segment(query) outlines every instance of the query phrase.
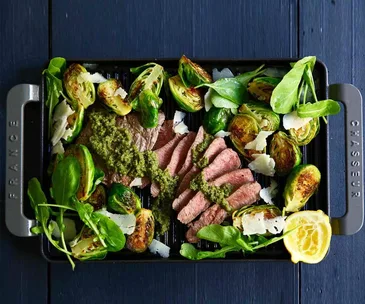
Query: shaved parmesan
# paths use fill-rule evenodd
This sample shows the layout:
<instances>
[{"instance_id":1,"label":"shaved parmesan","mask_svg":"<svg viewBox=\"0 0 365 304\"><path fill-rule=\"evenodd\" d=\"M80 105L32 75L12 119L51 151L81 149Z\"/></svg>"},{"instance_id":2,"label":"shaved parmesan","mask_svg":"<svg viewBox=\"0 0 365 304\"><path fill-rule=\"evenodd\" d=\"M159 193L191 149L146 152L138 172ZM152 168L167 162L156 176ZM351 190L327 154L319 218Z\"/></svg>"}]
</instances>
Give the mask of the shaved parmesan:
<instances>
[{"instance_id":1,"label":"shaved parmesan","mask_svg":"<svg viewBox=\"0 0 365 304\"><path fill-rule=\"evenodd\" d=\"M183 120L186 115L186 113L179 111L175 111L173 122L174 126L173 128L175 133L180 134L184 134L189 132L187 125L185 124Z\"/></svg>"},{"instance_id":2,"label":"shaved parmesan","mask_svg":"<svg viewBox=\"0 0 365 304\"><path fill-rule=\"evenodd\" d=\"M268 204L273 204L272 199L277 196L278 190L277 188L278 186L277 182L273 179L272 179L269 187L261 189L260 192L260 197Z\"/></svg>"},{"instance_id":3,"label":"shaved parmesan","mask_svg":"<svg viewBox=\"0 0 365 304\"><path fill-rule=\"evenodd\" d=\"M124 100L127 95L127 93L123 88L119 87L114 93L114 96L118 96L118 95Z\"/></svg>"},{"instance_id":4,"label":"shaved parmesan","mask_svg":"<svg viewBox=\"0 0 365 304\"><path fill-rule=\"evenodd\" d=\"M286 114L283 117L283 125L286 130L293 129L297 130L303 127L309 122L313 119L309 117L307 118L302 118L297 115L297 111L293 111L293 112Z\"/></svg>"},{"instance_id":5,"label":"shaved parmesan","mask_svg":"<svg viewBox=\"0 0 365 304\"><path fill-rule=\"evenodd\" d=\"M272 131L260 131L256 138L252 141L246 144L244 148L245 149L251 149L255 150L260 151L264 150L267 145L267 140L266 142L267 137L271 135L274 132Z\"/></svg>"},{"instance_id":6,"label":"shaved parmesan","mask_svg":"<svg viewBox=\"0 0 365 304\"><path fill-rule=\"evenodd\" d=\"M106 81L107 79L104 77L99 73L90 74L89 72L85 72L78 75L77 80L78 82L82 83L88 81L94 83L101 83Z\"/></svg>"},{"instance_id":7,"label":"shaved parmesan","mask_svg":"<svg viewBox=\"0 0 365 304\"><path fill-rule=\"evenodd\" d=\"M281 216L278 216L274 218L269 219L265 219L264 212L260 212L253 215L247 214L242 216L242 222L243 234L246 235L264 234L268 232L272 234L277 234L281 233L284 227L285 223L285 217Z\"/></svg>"},{"instance_id":8,"label":"shaved parmesan","mask_svg":"<svg viewBox=\"0 0 365 304\"><path fill-rule=\"evenodd\" d=\"M275 172L274 167L275 169L275 163L274 159L271 158L270 155L264 154L252 154L253 158L254 156L254 161L250 162L248 165L249 168L257 173L259 173L263 174L267 176L274 176Z\"/></svg>"},{"instance_id":9,"label":"shaved parmesan","mask_svg":"<svg viewBox=\"0 0 365 304\"><path fill-rule=\"evenodd\" d=\"M55 146L53 146L51 154L53 155L54 154L64 154L64 150L65 152L63 145L61 141L58 141Z\"/></svg>"},{"instance_id":10,"label":"shaved parmesan","mask_svg":"<svg viewBox=\"0 0 365 304\"><path fill-rule=\"evenodd\" d=\"M60 120L65 118L63 117L67 117L75 113L70 106L66 101L66 99L65 99L57 105L54 112L53 119L54 122Z\"/></svg>"},{"instance_id":11,"label":"shaved parmesan","mask_svg":"<svg viewBox=\"0 0 365 304\"><path fill-rule=\"evenodd\" d=\"M54 125L53 126L53 132L51 140L53 146L54 146L63 138L65 139L72 134L72 130L67 130L68 123L67 118L74 113L75 113L67 103L66 100L64 100L56 106L53 118Z\"/></svg>"},{"instance_id":12,"label":"shaved parmesan","mask_svg":"<svg viewBox=\"0 0 365 304\"><path fill-rule=\"evenodd\" d=\"M63 220L64 226L65 224L64 235L65 241L69 242L70 241L74 239L76 235L76 230L75 221L71 219L67 218L64 218ZM53 228L52 233L53 236L57 238L61 238L61 233L58 225L56 221L51 220L50 223L51 227Z\"/></svg>"},{"instance_id":13,"label":"shaved parmesan","mask_svg":"<svg viewBox=\"0 0 365 304\"><path fill-rule=\"evenodd\" d=\"M221 130L222 131L218 131L215 135L215 137L220 137L222 138L230 135L231 133L232 132L228 132Z\"/></svg>"},{"instance_id":14,"label":"shaved parmesan","mask_svg":"<svg viewBox=\"0 0 365 304\"><path fill-rule=\"evenodd\" d=\"M124 234L130 235L134 232L136 224L136 218L134 214L114 214L109 212L105 209L103 209L95 212L102 214L112 220L117 224Z\"/></svg>"},{"instance_id":15,"label":"shaved parmesan","mask_svg":"<svg viewBox=\"0 0 365 304\"><path fill-rule=\"evenodd\" d=\"M169 247L163 243L154 239L153 239L149 247L150 252L154 254L158 254L162 257L164 258L168 258L169 256L170 251L170 247Z\"/></svg>"},{"instance_id":16,"label":"shaved parmesan","mask_svg":"<svg viewBox=\"0 0 365 304\"><path fill-rule=\"evenodd\" d=\"M210 110L213 105L211 99L212 90L210 87L207 92L204 96L204 101L205 111L208 112Z\"/></svg>"},{"instance_id":17,"label":"shaved parmesan","mask_svg":"<svg viewBox=\"0 0 365 304\"><path fill-rule=\"evenodd\" d=\"M212 72L213 81L216 81L223 78L233 78L234 76L230 69L228 68L224 68L220 71L218 71L215 67Z\"/></svg>"},{"instance_id":18,"label":"shaved parmesan","mask_svg":"<svg viewBox=\"0 0 365 304\"><path fill-rule=\"evenodd\" d=\"M138 178L133 179L133 180L130 184L129 186L131 187L136 186L141 186L142 184L142 179L137 177Z\"/></svg>"}]
</instances>

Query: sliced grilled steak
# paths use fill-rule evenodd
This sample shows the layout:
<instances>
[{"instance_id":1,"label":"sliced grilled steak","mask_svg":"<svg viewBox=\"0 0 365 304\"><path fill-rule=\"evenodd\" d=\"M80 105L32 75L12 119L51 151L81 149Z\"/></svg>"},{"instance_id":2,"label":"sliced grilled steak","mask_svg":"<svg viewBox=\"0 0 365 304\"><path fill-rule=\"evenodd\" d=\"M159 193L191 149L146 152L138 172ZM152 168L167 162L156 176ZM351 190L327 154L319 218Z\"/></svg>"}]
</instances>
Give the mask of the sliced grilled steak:
<instances>
[{"instance_id":1,"label":"sliced grilled steak","mask_svg":"<svg viewBox=\"0 0 365 304\"><path fill-rule=\"evenodd\" d=\"M194 148L204 140L204 136L205 132L203 126L201 126L198 131L194 141L190 148L188 152L184 163L181 169L179 170L178 175L180 177L181 177L185 176L188 171L192 168L193 164L192 160L193 156L192 152Z\"/></svg>"},{"instance_id":2,"label":"sliced grilled steak","mask_svg":"<svg viewBox=\"0 0 365 304\"><path fill-rule=\"evenodd\" d=\"M179 213L177 218L181 223L187 224L194 220L200 213L204 211L210 206L211 202L206 198L202 192L198 192ZM217 178L209 184L216 186L221 186L228 183L233 186L233 192L237 190L239 187L248 182L253 182L254 180L252 173L249 169L245 168L246 169L238 169L225 174Z\"/></svg>"},{"instance_id":3,"label":"sliced grilled steak","mask_svg":"<svg viewBox=\"0 0 365 304\"><path fill-rule=\"evenodd\" d=\"M173 152L169 163L166 168L171 176L176 176L179 169L180 169L184 162L186 158L186 156L196 136L196 132L189 132L188 135L183 138L178 144L175 148ZM151 193L153 197L155 197L159 195L160 189L159 185L156 183L152 183L151 188Z\"/></svg>"},{"instance_id":4,"label":"sliced grilled steak","mask_svg":"<svg viewBox=\"0 0 365 304\"><path fill-rule=\"evenodd\" d=\"M174 138L175 134L173 128L173 120L165 120L165 121L161 127L159 132L157 140L154 147L153 146L153 150L156 150L162 147Z\"/></svg>"},{"instance_id":5,"label":"sliced grilled steak","mask_svg":"<svg viewBox=\"0 0 365 304\"><path fill-rule=\"evenodd\" d=\"M195 243L200 240L196 237L197 232L203 227L212 224L221 224L228 215L228 213L222 208L218 204L213 205L203 212L199 219L191 224L186 234L187 241L191 243ZM247 183L243 185L239 188L231 195L227 199L227 201L234 210L236 210L246 205L254 204L259 198L259 193L262 187L256 181L251 183Z\"/></svg>"},{"instance_id":6,"label":"sliced grilled steak","mask_svg":"<svg viewBox=\"0 0 365 304\"><path fill-rule=\"evenodd\" d=\"M131 133L132 137L132 141L137 147L141 151L152 150L157 140L159 133L161 127L164 121L165 117L164 113L159 111L158 126L154 128L144 128L140 123L139 113L131 113L125 116L118 116L116 120L116 125L122 128L127 129Z\"/></svg>"},{"instance_id":7,"label":"sliced grilled steak","mask_svg":"<svg viewBox=\"0 0 365 304\"><path fill-rule=\"evenodd\" d=\"M172 206L173 209L179 212L191 199L195 196L196 192L190 189L187 189L182 193L173 201Z\"/></svg>"},{"instance_id":8,"label":"sliced grilled steak","mask_svg":"<svg viewBox=\"0 0 365 304\"><path fill-rule=\"evenodd\" d=\"M236 152L231 149L225 149L214 159L212 163L203 169L202 173L206 181L208 181L217 177L225 173L233 170L238 169L241 164L241 162ZM174 200L173 204L173 208L176 210L174 206L180 210L188 204L189 202L188 198L191 197L186 194L184 196L180 196ZM191 191L188 187L182 194L185 192L189 192Z\"/></svg>"},{"instance_id":9,"label":"sliced grilled steak","mask_svg":"<svg viewBox=\"0 0 365 304\"><path fill-rule=\"evenodd\" d=\"M205 152L203 156L207 158L209 163L210 163L214 160L217 155L227 148L226 144L223 138L215 138L209 146ZM188 172L182 179L177 190L177 195L179 195L189 187L190 183L190 182L201 170L197 166L193 165L193 167Z\"/></svg>"}]
</instances>

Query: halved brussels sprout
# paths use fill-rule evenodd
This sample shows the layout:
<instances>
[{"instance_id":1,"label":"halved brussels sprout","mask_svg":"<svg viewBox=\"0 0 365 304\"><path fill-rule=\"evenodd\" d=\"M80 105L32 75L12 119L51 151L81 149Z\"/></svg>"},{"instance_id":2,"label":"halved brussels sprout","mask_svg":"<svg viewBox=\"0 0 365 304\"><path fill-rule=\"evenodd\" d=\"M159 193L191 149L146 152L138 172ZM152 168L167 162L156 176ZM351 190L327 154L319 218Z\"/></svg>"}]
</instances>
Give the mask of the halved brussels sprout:
<instances>
[{"instance_id":1,"label":"halved brussels sprout","mask_svg":"<svg viewBox=\"0 0 365 304\"><path fill-rule=\"evenodd\" d=\"M147 89L149 89L158 96L160 92L163 85L164 77L164 70L162 66L155 63L149 63L143 66L131 69L131 72L133 69L141 73L138 76L133 82L130 87L129 93L127 97L127 102L131 104L134 108L133 104L138 105L138 98L141 92Z\"/></svg>"},{"instance_id":2,"label":"halved brussels sprout","mask_svg":"<svg viewBox=\"0 0 365 304\"><path fill-rule=\"evenodd\" d=\"M281 210L277 207L273 205L255 205L253 206L245 206L240 209L233 212L232 217L233 222L233 226L242 231L243 229L242 219L244 215L255 215L255 214L263 212L264 214L264 219L271 219L281 215ZM267 232L263 235L271 235L271 233Z\"/></svg>"},{"instance_id":3,"label":"halved brussels sprout","mask_svg":"<svg viewBox=\"0 0 365 304\"><path fill-rule=\"evenodd\" d=\"M205 71L201 66L193 62L184 55L179 59L179 64L178 73L183 83L186 87L197 86L206 83L210 83L212 82L212 78L210 74Z\"/></svg>"},{"instance_id":4,"label":"halved brussels sprout","mask_svg":"<svg viewBox=\"0 0 365 304\"><path fill-rule=\"evenodd\" d=\"M85 109L81 106L77 105L77 107L75 111L76 112L67 117L68 126L66 130L71 133L65 140L67 143L71 143L80 133L83 127L84 115Z\"/></svg>"},{"instance_id":5,"label":"halved brussels sprout","mask_svg":"<svg viewBox=\"0 0 365 304\"><path fill-rule=\"evenodd\" d=\"M293 129L289 129L289 133L291 137L295 142L298 146L303 146L309 144L318 134L320 130L320 123L319 118L313 118L312 120L308 122L305 126L296 130L292 128Z\"/></svg>"},{"instance_id":6,"label":"halved brussels sprout","mask_svg":"<svg viewBox=\"0 0 365 304\"><path fill-rule=\"evenodd\" d=\"M248 84L248 92L256 99L260 101L262 101L268 104L270 104L270 100L272 93L272 92L276 86L281 80L280 78L266 77L258 77Z\"/></svg>"},{"instance_id":7,"label":"halved brussels sprout","mask_svg":"<svg viewBox=\"0 0 365 304\"><path fill-rule=\"evenodd\" d=\"M301 163L302 155L299 147L295 143L286 133L280 131L275 133L271 142L270 147L270 156L274 159L275 163L275 172L279 175L285 175L289 174L292 169L297 166Z\"/></svg>"},{"instance_id":8,"label":"halved brussels sprout","mask_svg":"<svg viewBox=\"0 0 365 304\"><path fill-rule=\"evenodd\" d=\"M81 176L79 188L76 195L78 200L83 201L87 200L90 196L93 190L94 183L95 169L94 162L91 154L86 146L80 144L76 144L70 146L65 152L65 157L70 155L75 157L79 162L81 170Z\"/></svg>"},{"instance_id":9,"label":"halved brussels sprout","mask_svg":"<svg viewBox=\"0 0 365 304\"><path fill-rule=\"evenodd\" d=\"M280 125L280 116L272 111L271 107L265 104L258 102L252 102L254 101L244 104L239 108L239 112L243 114L247 114L253 116L258 122L261 130L266 131L275 131L279 129Z\"/></svg>"},{"instance_id":10,"label":"halved brussels sprout","mask_svg":"<svg viewBox=\"0 0 365 304\"><path fill-rule=\"evenodd\" d=\"M138 253L144 252L152 242L154 236L154 232L155 224L153 215L151 210L142 208L136 215L136 226L135 230L132 234L128 236L127 243L127 248L132 251Z\"/></svg>"},{"instance_id":11,"label":"halved brussels sprout","mask_svg":"<svg viewBox=\"0 0 365 304\"><path fill-rule=\"evenodd\" d=\"M226 131L229 123L231 120L233 116L231 109L223 108L216 108L213 105L209 111L205 113L203 121L203 125L206 132L212 135L214 135L218 132L222 130Z\"/></svg>"},{"instance_id":12,"label":"halved brussels sprout","mask_svg":"<svg viewBox=\"0 0 365 304\"><path fill-rule=\"evenodd\" d=\"M155 128L158 124L158 117L159 109L163 103L162 99L157 96L151 89L146 89L141 92L139 96L137 106L136 104L135 110L141 113L141 125L145 128Z\"/></svg>"},{"instance_id":13,"label":"halved brussels sprout","mask_svg":"<svg viewBox=\"0 0 365 304\"><path fill-rule=\"evenodd\" d=\"M321 178L321 174L317 167L310 164L300 165L293 169L287 179L283 194L285 201L285 210L288 212L296 212L303 208L306 203L318 188L320 183Z\"/></svg>"},{"instance_id":14,"label":"halved brussels sprout","mask_svg":"<svg viewBox=\"0 0 365 304\"><path fill-rule=\"evenodd\" d=\"M71 251L73 257L82 261L87 260L100 260L104 259L107 254L107 248L103 246L97 237L91 229L85 226L84 226L79 234L75 238L75 239L70 242Z\"/></svg>"},{"instance_id":15,"label":"halved brussels sprout","mask_svg":"<svg viewBox=\"0 0 365 304\"><path fill-rule=\"evenodd\" d=\"M188 112L196 112L202 109L204 105L203 95L202 93L202 89L196 89L193 87L185 87L179 75L168 78L170 90L175 100L179 104L180 108Z\"/></svg>"},{"instance_id":16,"label":"halved brussels sprout","mask_svg":"<svg viewBox=\"0 0 365 304\"><path fill-rule=\"evenodd\" d=\"M244 149L247 143L253 141L261 130L255 118L249 115L245 114L236 114L232 120L227 131L231 132L230 137L231 141L239 152L249 161L255 160L254 159L251 154L261 154L265 152L259 151L254 150Z\"/></svg>"},{"instance_id":17,"label":"halved brussels sprout","mask_svg":"<svg viewBox=\"0 0 365 304\"><path fill-rule=\"evenodd\" d=\"M139 198L130 187L125 186L121 184L114 183L109 191L108 200L108 208L116 212L123 214L130 214L138 212L141 208L141 202Z\"/></svg>"},{"instance_id":18,"label":"halved brussels sprout","mask_svg":"<svg viewBox=\"0 0 365 304\"><path fill-rule=\"evenodd\" d=\"M106 206L106 201L107 201L106 197L106 193L105 189L103 185L100 184L96 186L95 190L91 195L86 201L86 203L88 203L93 206L94 210L98 210L101 209Z\"/></svg>"},{"instance_id":19,"label":"halved brussels sprout","mask_svg":"<svg viewBox=\"0 0 365 304\"><path fill-rule=\"evenodd\" d=\"M121 82L119 80L111 78L106 81L99 84L97 91L97 93L102 102L111 109L117 114L123 116L128 114L132 109L131 105L121 96L119 94L115 95L116 91L120 88L123 89Z\"/></svg>"},{"instance_id":20,"label":"halved brussels sprout","mask_svg":"<svg viewBox=\"0 0 365 304\"><path fill-rule=\"evenodd\" d=\"M87 73L87 71L81 64L74 63L69 66L66 70L63 77L63 82L67 93L71 100L75 102L79 105L86 109L92 104L94 103L95 99L95 88L93 83L82 78L82 73Z\"/></svg>"}]
</instances>

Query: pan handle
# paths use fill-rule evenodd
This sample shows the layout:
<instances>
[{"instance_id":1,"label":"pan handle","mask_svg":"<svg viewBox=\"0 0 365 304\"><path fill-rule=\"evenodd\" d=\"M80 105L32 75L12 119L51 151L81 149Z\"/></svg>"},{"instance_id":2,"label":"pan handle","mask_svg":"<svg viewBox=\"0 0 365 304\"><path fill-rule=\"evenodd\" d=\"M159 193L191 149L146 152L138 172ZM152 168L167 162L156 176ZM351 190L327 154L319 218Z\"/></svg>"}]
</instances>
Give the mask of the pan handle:
<instances>
[{"instance_id":1,"label":"pan handle","mask_svg":"<svg viewBox=\"0 0 365 304\"><path fill-rule=\"evenodd\" d=\"M334 234L341 235L351 235L356 233L362 228L364 219L364 191L363 142L363 112L362 97L360 91L354 86L350 84L334 84L329 86L329 97L335 100L342 102L345 107L345 131L346 159L346 182L347 212L342 218L332 218L331 223Z\"/></svg>"},{"instance_id":2,"label":"pan handle","mask_svg":"<svg viewBox=\"0 0 365 304\"><path fill-rule=\"evenodd\" d=\"M24 195L23 190L23 158L23 147L24 143L23 138L24 132L23 128L24 122L24 111L25 105L29 102L39 102L39 85L20 84L15 86L9 91L7 96L6 145L6 182L5 217L6 225L10 232L16 236L25 237L34 236L29 229L36 225L36 221L29 219L24 215L23 210Z\"/></svg>"}]
</instances>

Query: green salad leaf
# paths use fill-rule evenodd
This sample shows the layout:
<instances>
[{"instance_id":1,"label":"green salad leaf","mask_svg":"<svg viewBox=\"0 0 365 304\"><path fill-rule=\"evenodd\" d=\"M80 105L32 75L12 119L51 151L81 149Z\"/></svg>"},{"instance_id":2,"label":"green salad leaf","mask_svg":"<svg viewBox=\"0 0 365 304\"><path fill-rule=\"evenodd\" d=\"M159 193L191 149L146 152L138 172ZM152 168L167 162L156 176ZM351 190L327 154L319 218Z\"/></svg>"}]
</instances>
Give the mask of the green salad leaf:
<instances>
[{"instance_id":1,"label":"green salad leaf","mask_svg":"<svg viewBox=\"0 0 365 304\"><path fill-rule=\"evenodd\" d=\"M221 248L214 251L202 251L195 248L192 244L184 243L181 247L180 253L182 256L191 260L198 260L210 258L225 258L226 253L231 252L239 251L241 248L236 246L226 246Z\"/></svg>"},{"instance_id":2,"label":"green salad leaf","mask_svg":"<svg viewBox=\"0 0 365 304\"><path fill-rule=\"evenodd\" d=\"M297 111L298 116L303 118L308 117L316 118L317 117L321 117L329 115L334 115L339 113L341 109L341 108L338 102L331 99L326 99L328 100L322 100L315 103L310 103L302 104L298 106Z\"/></svg>"}]
</instances>

